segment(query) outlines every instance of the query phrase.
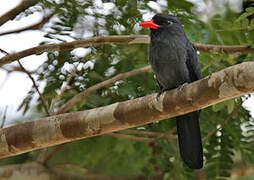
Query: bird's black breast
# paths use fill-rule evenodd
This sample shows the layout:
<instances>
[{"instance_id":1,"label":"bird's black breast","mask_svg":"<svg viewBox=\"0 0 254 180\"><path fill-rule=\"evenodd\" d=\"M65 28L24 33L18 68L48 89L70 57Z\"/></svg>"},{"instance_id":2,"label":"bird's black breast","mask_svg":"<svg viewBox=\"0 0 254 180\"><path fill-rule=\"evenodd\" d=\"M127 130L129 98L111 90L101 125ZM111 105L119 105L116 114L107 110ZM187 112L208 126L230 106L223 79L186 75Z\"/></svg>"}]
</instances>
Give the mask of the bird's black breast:
<instances>
[{"instance_id":1,"label":"bird's black breast","mask_svg":"<svg viewBox=\"0 0 254 180\"><path fill-rule=\"evenodd\" d=\"M161 86L166 89L172 89L177 87L185 83L186 82L190 82L190 81L189 73L186 61L187 63L188 54L183 40L181 41L178 39L173 39L167 40L161 39L158 42L158 38L154 40L152 38L150 46L149 57L150 63L158 81Z\"/></svg>"}]
</instances>

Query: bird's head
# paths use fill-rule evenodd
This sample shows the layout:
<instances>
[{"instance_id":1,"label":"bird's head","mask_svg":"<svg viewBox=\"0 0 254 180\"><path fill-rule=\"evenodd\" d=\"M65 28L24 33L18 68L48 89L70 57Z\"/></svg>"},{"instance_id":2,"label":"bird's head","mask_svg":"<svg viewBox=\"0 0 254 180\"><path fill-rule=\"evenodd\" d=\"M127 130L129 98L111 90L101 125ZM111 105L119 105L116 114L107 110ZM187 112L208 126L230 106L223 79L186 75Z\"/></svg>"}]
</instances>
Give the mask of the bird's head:
<instances>
[{"instance_id":1,"label":"bird's head","mask_svg":"<svg viewBox=\"0 0 254 180\"><path fill-rule=\"evenodd\" d=\"M176 16L168 14L157 14L151 19L153 20L143 22L139 24L141 26L146 28L150 28L153 32L153 30L165 29L170 30L182 29L182 25L181 22Z\"/></svg>"}]
</instances>

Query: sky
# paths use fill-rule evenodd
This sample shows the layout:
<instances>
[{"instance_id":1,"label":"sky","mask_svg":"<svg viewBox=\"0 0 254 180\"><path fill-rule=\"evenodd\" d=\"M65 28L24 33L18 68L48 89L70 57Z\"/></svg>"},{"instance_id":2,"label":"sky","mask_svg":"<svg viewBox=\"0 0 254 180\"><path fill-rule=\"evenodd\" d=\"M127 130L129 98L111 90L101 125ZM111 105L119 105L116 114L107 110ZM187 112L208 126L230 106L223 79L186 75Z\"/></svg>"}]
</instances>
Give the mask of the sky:
<instances>
[{"instance_id":1,"label":"sky","mask_svg":"<svg viewBox=\"0 0 254 180\"><path fill-rule=\"evenodd\" d=\"M20 104L29 90L31 89L32 83L26 74L18 72L14 72L8 75L4 70L0 69L0 119L1 117L2 111L8 104L7 115L9 121L13 117L21 116L23 114L16 112L17 108ZM0 36L0 48L10 53L17 52L29 48L36 46L44 39L44 33L37 31L27 31L22 33ZM42 18L42 14L36 13L28 17L24 18L20 21L10 21L6 23L0 27L0 32L16 29L18 27L20 27L38 22ZM35 56L35 55L27 57L21 60L21 62L27 70L33 70L37 68L46 58L46 54L39 56ZM6 12L10 9L16 6L22 0L13 0L9 1L1 2L0 11L0 16ZM0 53L0 57L3 57L5 55ZM18 63L11 63L14 64Z\"/></svg>"},{"instance_id":2,"label":"sky","mask_svg":"<svg viewBox=\"0 0 254 180\"><path fill-rule=\"evenodd\" d=\"M6 71L5 71L0 68L0 125L1 123L1 117L3 113L3 109L8 105L7 116L7 125L11 120L13 118L22 116L22 112L17 112L17 109L29 90L31 89L32 83L31 81L25 73L15 72L7 75ZM27 31L22 33L0 36L0 48L10 53L17 52L29 48L36 46L42 41L46 39L43 38L44 33L40 31ZM10 21L6 23L0 27L0 33L8 30L12 30L23 26L27 26L33 24L37 22L42 18L42 14L38 13L33 14L20 20L16 20ZM46 53L39 56L34 55L22 59L21 62L27 70L35 70L42 62L46 60ZM4 2L1 2L0 11L0 16L6 12L10 9L16 6L21 0L13 0L9 1L5 0ZM243 104L248 109L254 114L254 98L252 97ZM4 57L4 54L0 52L0 57ZM201 10L203 5L200 3ZM201 1L199 0L190 0L193 1ZM15 62L11 64L16 64Z\"/></svg>"}]
</instances>

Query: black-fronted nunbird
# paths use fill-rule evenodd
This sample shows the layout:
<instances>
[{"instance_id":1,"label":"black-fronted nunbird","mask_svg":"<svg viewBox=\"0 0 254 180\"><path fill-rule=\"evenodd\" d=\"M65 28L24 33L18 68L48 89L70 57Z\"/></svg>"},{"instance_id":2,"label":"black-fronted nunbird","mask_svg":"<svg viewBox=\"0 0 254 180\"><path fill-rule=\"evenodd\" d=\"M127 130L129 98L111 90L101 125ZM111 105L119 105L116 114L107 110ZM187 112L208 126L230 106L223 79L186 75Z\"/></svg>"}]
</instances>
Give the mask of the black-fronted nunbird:
<instances>
[{"instance_id":1,"label":"black-fronted nunbird","mask_svg":"<svg viewBox=\"0 0 254 180\"><path fill-rule=\"evenodd\" d=\"M151 34L150 32L151 40L149 54L149 60L160 88L158 96L165 91L176 88L182 89L185 84L201 79L201 71L196 49L188 39L185 34L180 21L176 16L164 14L158 14L153 17L151 21L145 21L139 25L151 29ZM200 111L193 112L176 117L177 130L178 134L178 139L181 157L188 167L195 169L199 169L203 167L203 153L201 137L200 133L199 120Z\"/></svg>"}]
</instances>

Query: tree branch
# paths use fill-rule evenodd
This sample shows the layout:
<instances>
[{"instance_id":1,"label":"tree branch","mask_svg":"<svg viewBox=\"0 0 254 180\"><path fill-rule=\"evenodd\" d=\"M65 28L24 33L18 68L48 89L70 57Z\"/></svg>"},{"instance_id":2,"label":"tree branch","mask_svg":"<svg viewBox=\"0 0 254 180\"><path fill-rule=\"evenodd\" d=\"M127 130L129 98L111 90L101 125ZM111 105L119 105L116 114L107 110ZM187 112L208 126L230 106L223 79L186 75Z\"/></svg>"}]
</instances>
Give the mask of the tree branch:
<instances>
[{"instance_id":1,"label":"tree branch","mask_svg":"<svg viewBox=\"0 0 254 180\"><path fill-rule=\"evenodd\" d=\"M3 128L5 124L7 111L8 107L9 106L6 106L4 112L3 113L2 122L0 128Z\"/></svg>"},{"instance_id":2,"label":"tree branch","mask_svg":"<svg viewBox=\"0 0 254 180\"><path fill-rule=\"evenodd\" d=\"M65 112L76 103L82 100L86 96L89 94L90 94L101 88L108 86L108 85L117 81L121 79L127 78L131 76L137 75L137 74L151 70L151 68L152 67L148 66L137 70L135 70L128 72L119 74L115 76L114 77L102 82L95 85L82 92L75 96L71 99L58 110L57 114L61 114ZM38 161L39 161L44 164L54 155L57 151L48 152L48 150L44 150L40 156L39 154ZM53 114L53 110L56 102L58 98L56 98L52 104L51 114ZM70 76L67 81L65 86L66 88L70 81L72 76ZM61 94L65 91L65 89L64 87L58 96L60 99ZM164 137L166 136L161 136Z\"/></svg>"},{"instance_id":3,"label":"tree branch","mask_svg":"<svg viewBox=\"0 0 254 180\"><path fill-rule=\"evenodd\" d=\"M61 144L57 146L56 146L54 150L50 151L49 148L46 148L42 150L36 160L39 163L43 165L45 165L48 161L49 160L53 157L54 154L64 149L65 145L66 144Z\"/></svg>"},{"instance_id":4,"label":"tree branch","mask_svg":"<svg viewBox=\"0 0 254 180\"><path fill-rule=\"evenodd\" d=\"M35 81L31 74L26 70L20 62L18 59L18 62L23 71L28 75L32 82L34 87L39 95L41 101L46 113L48 114L49 117L50 115L50 113L46 102L42 94L41 94Z\"/></svg>"},{"instance_id":5,"label":"tree branch","mask_svg":"<svg viewBox=\"0 0 254 180\"><path fill-rule=\"evenodd\" d=\"M9 11L0 17L0 26L7 22L8 21L13 19L19 14L28 8L36 4L37 2L37 0L23 0L21 3L14 8Z\"/></svg>"},{"instance_id":6,"label":"tree branch","mask_svg":"<svg viewBox=\"0 0 254 180\"><path fill-rule=\"evenodd\" d=\"M242 105L242 103L241 103L233 110L235 111L231 112L226 120L219 125L221 126L217 128L217 127L208 133L202 140L204 142L209 138L215 133L219 130L223 128L228 122L240 109Z\"/></svg>"},{"instance_id":7,"label":"tree branch","mask_svg":"<svg viewBox=\"0 0 254 180\"><path fill-rule=\"evenodd\" d=\"M113 104L89 110L58 115L44 118L34 121L26 122L9 127L0 129L0 158L12 156L26 152L46 147L64 143L76 140L109 133L135 127L140 126L161 120L177 116L204 108L217 103L249 93L254 92L254 62L248 62L239 64L214 73L207 77L189 84L181 91L176 89L163 93L157 101L157 94L153 94L143 97Z\"/></svg>"},{"instance_id":8,"label":"tree branch","mask_svg":"<svg viewBox=\"0 0 254 180\"><path fill-rule=\"evenodd\" d=\"M69 85L72 78L75 74L77 69L75 66L72 72L67 79L65 86L62 88L60 92L54 100L53 100L51 109L50 113L51 111L51 114L55 114L54 109L55 109L55 105L62 95L68 88Z\"/></svg>"},{"instance_id":9,"label":"tree branch","mask_svg":"<svg viewBox=\"0 0 254 180\"><path fill-rule=\"evenodd\" d=\"M12 30L0 33L0 36L6 35L14 33L18 33L29 30L35 30L39 29L51 19L52 16L53 18L54 13L52 13L42 19L41 21L35 24L25 27L14 30Z\"/></svg>"},{"instance_id":10,"label":"tree branch","mask_svg":"<svg viewBox=\"0 0 254 180\"><path fill-rule=\"evenodd\" d=\"M131 130L131 129L119 131L119 133L133 134L140 135L144 135L151 136L160 137L162 136L167 137L171 137L173 132L174 132L175 129L176 130L176 128L172 128L174 129L172 132L171 130L170 133L165 133L155 132L147 131Z\"/></svg>"},{"instance_id":11,"label":"tree branch","mask_svg":"<svg viewBox=\"0 0 254 180\"><path fill-rule=\"evenodd\" d=\"M129 135L117 133L109 133L105 135L111 136L116 138L127 139L133 140L136 141L151 142L153 139L152 138L140 137Z\"/></svg>"},{"instance_id":12,"label":"tree branch","mask_svg":"<svg viewBox=\"0 0 254 180\"><path fill-rule=\"evenodd\" d=\"M43 45L27 49L19 52L4 56L4 57L0 58L0 66L7 64L30 55L39 54L45 52L63 51L70 50L75 48L84 47L82 48L93 46L108 44L149 44L150 40L149 36L145 35L124 35L122 36L107 36L95 37L87 39L79 40L71 42L65 42L57 44L55 44ZM248 45L225 46L215 45L207 45L199 44L194 43L194 45L200 52L217 53L235 53L239 52L244 53L254 52L254 48L252 48Z\"/></svg>"},{"instance_id":13,"label":"tree branch","mask_svg":"<svg viewBox=\"0 0 254 180\"><path fill-rule=\"evenodd\" d=\"M78 102L84 99L85 96L94 92L99 89L107 86L119 80L123 79L136 75L140 73L146 72L150 70L151 70L151 68L150 66L146 66L146 67L135 70L130 71L125 73L121 73L115 76L114 77L90 87L84 91L83 91L80 93L71 98L70 100L59 109L58 114L61 114L65 112L71 107Z\"/></svg>"}]
</instances>

